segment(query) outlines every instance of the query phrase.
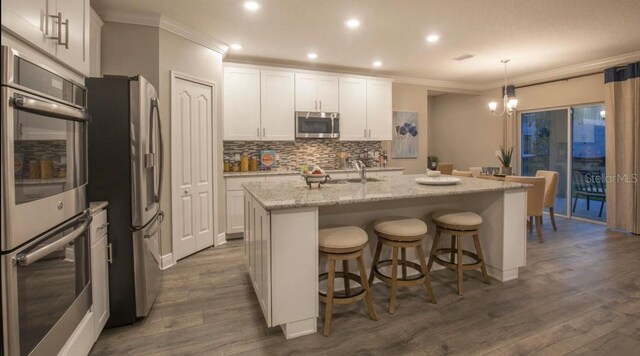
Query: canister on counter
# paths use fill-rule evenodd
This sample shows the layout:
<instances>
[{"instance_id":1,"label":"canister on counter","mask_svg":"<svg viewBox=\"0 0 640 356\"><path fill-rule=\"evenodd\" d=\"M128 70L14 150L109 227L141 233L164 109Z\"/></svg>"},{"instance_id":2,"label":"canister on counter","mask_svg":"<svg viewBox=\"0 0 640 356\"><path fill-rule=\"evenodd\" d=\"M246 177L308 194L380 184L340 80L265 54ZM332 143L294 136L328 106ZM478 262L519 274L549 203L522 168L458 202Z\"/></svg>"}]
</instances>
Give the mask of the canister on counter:
<instances>
[{"instance_id":1,"label":"canister on counter","mask_svg":"<svg viewBox=\"0 0 640 356\"><path fill-rule=\"evenodd\" d=\"M249 170L249 156L245 154L243 154L240 161L241 169L239 169L243 172L248 172Z\"/></svg>"},{"instance_id":2,"label":"canister on counter","mask_svg":"<svg viewBox=\"0 0 640 356\"><path fill-rule=\"evenodd\" d=\"M232 165L232 172L239 172L240 170L240 162L236 161L234 161Z\"/></svg>"},{"instance_id":3,"label":"canister on counter","mask_svg":"<svg viewBox=\"0 0 640 356\"><path fill-rule=\"evenodd\" d=\"M53 174L53 161L50 159L43 159L41 160L40 161L40 175L42 179L51 179L54 177Z\"/></svg>"},{"instance_id":4,"label":"canister on counter","mask_svg":"<svg viewBox=\"0 0 640 356\"><path fill-rule=\"evenodd\" d=\"M231 170L231 163L230 159L226 158L228 159L224 159L224 172L230 172Z\"/></svg>"},{"instance_id":5,"label":"canister on counter","mask_svg":"<svg viewBox=\"0 0 640 356\"><path fill-rule=\"evenodd\" d=\"M39 179L40 177L40 163L36 160L30 160L29 163L29 178L32 179Z\"/></svg>"},{"instance_id":6,"label":"canister on counter","mask_svg":"<svg viewBox=\"0 0 640 356\"><path fill-rule=\"evenodd\" d=\"M251 156L249 162L249 170L252 171L257 171L258 169L258 160L259 160L258 156L254 155L255 156Z\"/></svg>"}]
</instances>

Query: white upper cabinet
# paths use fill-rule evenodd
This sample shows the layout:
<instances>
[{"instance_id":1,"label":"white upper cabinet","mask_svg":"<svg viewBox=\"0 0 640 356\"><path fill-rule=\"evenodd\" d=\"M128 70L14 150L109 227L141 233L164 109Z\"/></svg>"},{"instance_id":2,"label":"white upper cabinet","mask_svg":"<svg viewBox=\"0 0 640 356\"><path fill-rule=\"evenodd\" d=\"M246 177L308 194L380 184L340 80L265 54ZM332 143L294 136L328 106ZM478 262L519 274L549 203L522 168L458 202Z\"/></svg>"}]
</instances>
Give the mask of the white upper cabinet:
<instances>
[{"instance_id":1,"label":"white upper cabinet","mask_svg":"<svg viewBox=\"0 0 640 356\"><path fill-rule=\"evenodd\" d=\"M261 136L260 117L260 70L251 68L224 67L224 91L223 95L224 99L224 139L241 141L260 140Z\"/></svg>"},{"instance_id":2,"label":"white upper cabinet","mask_svg":"<svg viewBox=\"0 0 640 356\"><path fill-rule=\"evenodd\" d=\"M261 70L261 113L262 139L271 141L282 140L294 140L295 136L294 103L294 74L289 72L271 71Z\"/></svg>"},{"instance_id":3,"label":"white upper cabinet","mask_svg":"<svg viewBox=\"0 0 640 356\"><path fill-rule=\"evenodd\" d=\"M392 140L392 84L390 81L376 80L367 80L367 134L369 140L378 141Z\"/></svg>"},{"instance_id":4,"label":"white upper cabinet","mask_svg":"<svg viewBox=\"0 0 640 356\"><path fill-rule=\"evenodd\" d=\"M56 25L51 16L56 15L56 6L55 1L41 0L2 0L1 19L3 29L6 28L18 36L34 45L49 54L55 56L57 44L57 42L47 37L53 36Z\"/></svg>"},{"instance_id":5,"label":"white upper cabinet","mask_svg":"<svg viewBox=\"0 0 640 356\"><path fill-rule=\"evenodd\" d=\"M84 75L89 75L89 0L2 0L2 27L48 54L55 57L67 66Z\"/></svg>"},{"instance_id":6,"label":"white upper cabinet","mask_svg":"<svg viewBox=\"0 0 640 356\"><path fill-rule=\"evenodd\" d=\"M298 111L312 111L310 112L318 111L318 93L317 76L312 74L295 74L295 110Z\"/></svg>"},{"instance_id":7,"label":"white upper cabinet","mask_svg":"<svg viewBox=\"0 0 640 356\"><path fill-rule=\"evenodd\" d=\"M317 76L318 90L318 111L331 112L339 112L339 78L335 76Z\"/></svg>"},{"instance_id":8,"label":"white upper cabinet","mask_svg":"<svg viewBox=\"0 0 640 356\"><path fill-rule=\"evenodd\" d=\"M62 15L61 37L64 45L59 45L57 49L57 57L68 65L84 74L89 75L90 59L89 60L90 10L89 1L79 0L57 0L57 12Z\"/></svg>"},{"instance_id":9,"label":"white upper cabinet","mask_svg":"<svg viewBox=\"0 0 640 356\"><path fill-rule=\"evenodd\" d=\"M349 78L341 77L339 80L339 96L340 118L340 139L344 141L350 140L355 141L367 140L367 84L365 79L355 78Z\"/></svg>"},{"instance_id":10,"label":"white upper cabinet","mask_svg":"<svg viewBox=\"0 0 640 356\"><path fill-rule=\"evenodd\" d=\"M336 76L327 76L303 73L295 74L295 111L310 111L339 112L339 78Z\"/></svg>"}]
</instances>

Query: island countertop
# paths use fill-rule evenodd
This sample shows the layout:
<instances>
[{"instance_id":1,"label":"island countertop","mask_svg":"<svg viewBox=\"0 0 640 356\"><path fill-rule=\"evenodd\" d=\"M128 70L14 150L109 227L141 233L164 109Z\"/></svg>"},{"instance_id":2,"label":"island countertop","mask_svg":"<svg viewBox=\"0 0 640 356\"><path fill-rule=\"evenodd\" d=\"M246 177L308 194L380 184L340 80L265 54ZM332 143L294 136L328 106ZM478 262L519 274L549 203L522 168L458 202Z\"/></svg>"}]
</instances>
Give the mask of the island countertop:
<instances>
[{"instance_id":1,"label":"island countertop","mask_svg":"<svg viewBox=\"0 0 640 356\"><path fill-rule=\"evenodd\" d=\"M453 195L520 189L525 189L527 185L516 183L501 182L475 178L459 177L461 182L455 185L437 186L419 185L414 179L425 175L404 175L394 177L388 177L378 181L371 181L364 184L359 183L326 184L319 188L311 189L302 181L244 183L243 187L255 200L267 210L312 207L361 203Z\"/></svg>"}]
</instances>

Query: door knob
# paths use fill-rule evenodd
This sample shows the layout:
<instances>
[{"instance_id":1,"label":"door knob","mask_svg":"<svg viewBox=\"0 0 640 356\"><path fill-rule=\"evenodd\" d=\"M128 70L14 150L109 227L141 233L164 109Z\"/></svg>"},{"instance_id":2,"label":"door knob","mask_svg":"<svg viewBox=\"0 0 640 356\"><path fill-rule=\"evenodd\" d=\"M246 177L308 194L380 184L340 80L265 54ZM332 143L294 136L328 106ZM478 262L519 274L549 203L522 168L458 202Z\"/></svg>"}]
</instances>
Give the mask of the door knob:
<instances>
[{"instance_id":1,"label":"door knob","mask_svg":"<svg viewBox=\"0 0 640 356\"><path fill-rule=\"evenodd\" d=\"M184 194L189 194L188 190L186 190L185 189Z\"/></svg>"}]
</instances>

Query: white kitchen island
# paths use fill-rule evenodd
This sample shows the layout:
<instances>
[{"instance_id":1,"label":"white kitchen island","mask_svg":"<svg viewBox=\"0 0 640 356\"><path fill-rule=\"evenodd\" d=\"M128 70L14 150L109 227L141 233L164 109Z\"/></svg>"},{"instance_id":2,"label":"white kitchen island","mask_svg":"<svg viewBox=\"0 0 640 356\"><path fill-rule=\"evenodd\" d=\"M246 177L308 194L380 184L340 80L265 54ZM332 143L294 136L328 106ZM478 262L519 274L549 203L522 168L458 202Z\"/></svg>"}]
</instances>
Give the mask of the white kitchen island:
<instances>
[{"instance_id":1,"label":"white kitchen island","mask_svg":"<svg viewBox=\"0 0 640 356\"><path fill-rule=\"evenodd\" d=\"M280 325L287 339L317 332L318 302L318 274L321 266L318 259L318 229L329 225L356 225L368 231L370 242L364 253L369 272L373 252L377 242L372 226L374 219L387 216L407 216L423 219L429 225L429 234L423 246L428 257L435 228L430 217L433 211L441 209L462 209L479 213L485 221L480 229L480 238L488 271L493 278L503 282L518 278L518 268L526 264L526 187L520 184L461 177L461 183L450 186L419 186L414 180L419 175L403 175L372 182L327 184L310 190L303 181L244 183L245 217L244 230L247 266L268 326ZM464 249L473 249L472 242L468 242ZM408 252L407 259L417 259Z\"/></svg>"}]
</instances>

